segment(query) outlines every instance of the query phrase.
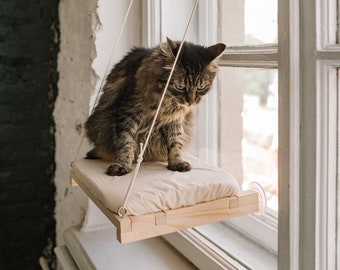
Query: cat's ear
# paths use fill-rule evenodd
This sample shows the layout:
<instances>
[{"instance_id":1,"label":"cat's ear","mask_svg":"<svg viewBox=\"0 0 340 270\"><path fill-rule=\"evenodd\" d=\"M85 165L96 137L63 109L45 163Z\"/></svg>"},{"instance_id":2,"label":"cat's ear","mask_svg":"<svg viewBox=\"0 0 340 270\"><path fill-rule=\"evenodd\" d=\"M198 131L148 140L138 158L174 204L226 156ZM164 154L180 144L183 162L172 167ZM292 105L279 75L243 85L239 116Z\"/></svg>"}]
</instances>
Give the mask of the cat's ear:
<instances>
[{"instance_id":1,"label":"cat's ear","mask_svg":"<svg viewBox=\"0 0 340 270\"><path fill-rule=\"evenodd\" d=\"M163 56L164 56L169 59L174 59L177 53L179 46L177 42L173 41L169 38L167 36L167 42L164 43L160 45L160 48L162 52Z\"/></svg>"},{"instance_id":2,"label":"cat's ear","mask_svg":"<svg viewBox=\"0 0 340 270\"><path fill-rule=\"evenodd\" d=\"M168 47L170 51L170 52L174 58L176 56L179 46L180 45L176 42L175 42L168 37L167 38Z\"/></svg>"},{"instance_id":3,"label":"cat's ear","mask_svg":"<svg viewBox=\"0 0 340 270\"><path fill-rule=\"evenodd\" d=\"M219 44L216 44L206 48L207 51L211 62L219 58L223 53L226 47L226 45L222 43L217 43Z\"/></svg>"},{"instance_id":4,"label":"cat's ear","mask_svg":"<svg viewBox=\"0 0 340 270\"><path fill-rule=\"evenodd\" d=\"M206 48L209 58L210 63L208 66L208 70L210 70L212 72L216 72L218 68L218 66L216 62L213 60L217 60L223 53L226 47L226 45L222 43L217 43L219 44L216 44Z\"/></svg>"}]
</instances>

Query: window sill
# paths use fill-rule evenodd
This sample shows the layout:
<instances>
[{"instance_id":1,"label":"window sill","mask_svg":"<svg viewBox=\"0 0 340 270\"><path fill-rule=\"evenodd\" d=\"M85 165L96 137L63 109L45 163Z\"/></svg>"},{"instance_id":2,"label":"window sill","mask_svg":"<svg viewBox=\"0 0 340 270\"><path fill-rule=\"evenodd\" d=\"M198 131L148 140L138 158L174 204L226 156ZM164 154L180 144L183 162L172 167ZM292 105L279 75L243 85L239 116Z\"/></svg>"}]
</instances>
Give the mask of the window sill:
<instances>
[{"instance_id":1,"label":"window sill","mask_svg":"<svg viewBox=\"0 0 340 270\"><path fill-rule=\"evenodd\" d=\"M277 256L259 244L246 237L230 227L226 226L221 223L216 223L214 224L206 225L199 227L199 229L192 229L163 236L167 241L177 249L200 269L222 270L223 269L250 269L273 270L277 269ZM209 239L204 236L199 230L209 235Z\"/></svg>"},{"instance_id":2,"label":"window sill","mask_svg":"<svg viewBox=\"0 0 340 270\"><path fill-rule=\"evenodd\" d=\"M175 249L160 237L145 240L127 244L120 244L116 239L116 229L114 228L91 231L82 231L78 225L65 231L64 236L68 252L72 257L76 265L76 269L99 269L103 270L108 269L145 269L149 270L168 269L170 270L175 269L191 270L197 268ZM61 257L65 257L62 252L57 253L58 258L60 265ZM61 248L59 246L56 251Z\"/></svg>"}]
</instances>

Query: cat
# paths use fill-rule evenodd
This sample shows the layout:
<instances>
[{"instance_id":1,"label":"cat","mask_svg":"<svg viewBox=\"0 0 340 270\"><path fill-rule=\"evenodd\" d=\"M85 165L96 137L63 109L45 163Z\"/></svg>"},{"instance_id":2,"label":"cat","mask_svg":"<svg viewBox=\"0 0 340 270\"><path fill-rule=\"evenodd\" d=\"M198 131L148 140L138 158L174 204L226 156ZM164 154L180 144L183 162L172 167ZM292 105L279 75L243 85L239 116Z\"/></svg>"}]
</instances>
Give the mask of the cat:
<instances>
[{"instance_id":1,"label":"cat","mask_svg":"<svg viewBox=\"0 0 340 270\"><path fill-rule=\"evenodd\" d=\"M139 144L145 140L176 56L181 43L167 38L167 41L153 48L135 47L119 62L115 65L107 77L103 89L103 93L93 112L88 118L85 124L86 134L89 140L95 147L86 154L86 158L91 159L99 158L112 161L106 172L110 176L119 176L131 172L133 163L136 159L139 152ZM217 70L217 65L215 61L223 52L226 46L220 43L207 47L185 41L158 116L155 126L144 154L143 161L168 161L168 170L183 172L190 171L191 165L182 159L182 153L189 144L192 136L193 115L192 106L198 104L202 98L210 89Z\"/></svg>"}]
</instances>

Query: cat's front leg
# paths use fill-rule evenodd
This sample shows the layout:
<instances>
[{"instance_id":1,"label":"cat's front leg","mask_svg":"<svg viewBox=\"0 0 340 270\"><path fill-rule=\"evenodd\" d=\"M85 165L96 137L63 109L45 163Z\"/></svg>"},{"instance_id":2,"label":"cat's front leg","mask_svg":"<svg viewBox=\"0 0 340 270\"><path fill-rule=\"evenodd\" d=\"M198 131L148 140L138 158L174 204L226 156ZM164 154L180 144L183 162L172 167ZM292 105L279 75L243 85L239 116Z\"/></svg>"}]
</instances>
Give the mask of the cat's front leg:
<instances>
[{"instance_id":1,"label":"cat's front leg","mask_svg":"<svg viewBox=\"0 0 340 270\"><path fill-rule=\"evenodd\" d=\"M191 170L191 166L190 163L187 162L182 160L181 153L181 147L179 146L177 147L175 146L170 149L168 157L168 169L173 171L186 172Z\"/></svg>"},{"instance_id":2,"label":"cat's front leg","mask_svg":"<svg viewBox=\"0 0 340 270\"><path fill-rule=\"evenodd\" d=\"M168 169L174 171L184 172L192 170L191 169L191 165L187 162L182 159L183 137L183 128L179 125L170 125L168 126L162 130L163 136L165 139L167 143L168 149Z\"/></svg>"},{"instance_id":3,"label":"cat's front leg","mask_svg":"<svg viewBox=\"0 0 340 270\"><path fill-rule=\"evenodd\" d=\"M119 137L120 139L115 147L115 155L113 163L109 166L106 173L111 176L119 176L124 175L132 171L132 163L135 157L136 145L137 145L135 140L131 135L129 132L122 132Z\"/></svg>"}]
</instances>

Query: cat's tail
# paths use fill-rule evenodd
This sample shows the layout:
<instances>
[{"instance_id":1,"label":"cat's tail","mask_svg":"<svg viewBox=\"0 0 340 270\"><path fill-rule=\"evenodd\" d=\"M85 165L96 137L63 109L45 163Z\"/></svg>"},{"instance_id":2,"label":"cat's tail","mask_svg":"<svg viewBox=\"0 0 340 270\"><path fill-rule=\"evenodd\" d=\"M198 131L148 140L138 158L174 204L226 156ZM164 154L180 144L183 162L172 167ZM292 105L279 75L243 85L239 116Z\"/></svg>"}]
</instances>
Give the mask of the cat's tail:
<instances>
[{"instance_id":1,"label":"cat's tail","mask_svg":"<svg viewBox=\"0 0 340 270\"><path fill-rule=\"evenodd\" d=\"M86 156L85 158L88 159L98 159L100 158L97 153L96 148L91 149L88 153L87 151Z\"/></svg>"},{"instance_id":2,"label":"cat's tail","mask_svg":"<svg viewBox=\"0 0 340 270\"><path fill-rule=\"evenodd\" d=\"M114 158L114 157L113 153L110 153L106 151L103 151L97 147L95 147L88 152L87 153L85 158L88 159L101 159L103 160L112 162Z\"/></svg>"}]
</instances>

